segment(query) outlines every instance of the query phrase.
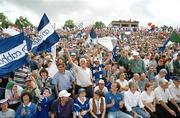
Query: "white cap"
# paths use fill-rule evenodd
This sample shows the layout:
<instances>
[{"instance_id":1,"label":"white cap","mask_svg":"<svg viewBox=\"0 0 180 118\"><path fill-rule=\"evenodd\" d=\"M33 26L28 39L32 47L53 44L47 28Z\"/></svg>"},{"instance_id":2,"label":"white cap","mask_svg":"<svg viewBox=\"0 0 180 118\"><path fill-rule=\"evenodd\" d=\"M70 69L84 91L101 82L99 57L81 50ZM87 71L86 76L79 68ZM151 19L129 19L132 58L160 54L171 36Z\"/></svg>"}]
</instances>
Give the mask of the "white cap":
<instances>
[{"instance_id":1,"label":"white cap","mask_svg":"<svg viewBox=\"0 0 180 118\"><path fill-rule=\"evenodd\" d=\"M1 99L0 102L0 104L4 103L8 101L8 99Z\"/></svg>"},{"instance_id":2,"label":"white cap","mask_svg":"<svg viewBox=\"0 0 180 118\"><path fill-rule=\"evenodd\" d=\"M59 97L69 97L71 94L66 91L67 90L63 90L59 92Z\"/></svg>"},{"instance_id":3,"label":"white cap","mask_svg":"<svg viewBox=\"0 0 180 118\"><path fill-rule=\"evenodd\" d=\"M138 56L140 54L138 52L134 51L133 54L133 56Z\"/></svg>"}]
</instances>

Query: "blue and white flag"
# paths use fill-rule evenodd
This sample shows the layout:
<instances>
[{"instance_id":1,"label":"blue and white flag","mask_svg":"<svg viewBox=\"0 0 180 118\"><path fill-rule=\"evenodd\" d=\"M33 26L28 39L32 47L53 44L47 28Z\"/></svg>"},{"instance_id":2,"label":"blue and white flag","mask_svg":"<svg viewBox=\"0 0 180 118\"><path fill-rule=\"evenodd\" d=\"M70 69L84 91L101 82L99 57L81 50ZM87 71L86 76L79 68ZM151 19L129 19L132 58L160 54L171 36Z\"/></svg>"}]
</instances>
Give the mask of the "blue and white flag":
<instances>
[{"instance_id":1,"label":"blue and white flag","mask_svg":"<svg viewBox=\"0 0 180 118\"><path fill-rule=\"evenodd\" d=\"M58 42L60 38L59 37L58 35L54 30L52 26L49 21L48 16L47 18L46 14L44 14L41 20L37 30L38 30L38 35L36 39L34 41L33 39L32 46L32 51L35 55L36 54L51 48L54 44Z\"/></svg>"},{"instance_id":2,"label":"blue and white flag","mask_svg":"<svg viewBox=\"0 0 180 118\"><path fill-rule=\"evenodd\" d=\"M3 40L0 40L0 76L3 76L19 68L24 64L28 63L28 53L26 43L26 36L25 38L24 33L20 33L20 34L7 38Z\"/></svg>"}]
</instances>

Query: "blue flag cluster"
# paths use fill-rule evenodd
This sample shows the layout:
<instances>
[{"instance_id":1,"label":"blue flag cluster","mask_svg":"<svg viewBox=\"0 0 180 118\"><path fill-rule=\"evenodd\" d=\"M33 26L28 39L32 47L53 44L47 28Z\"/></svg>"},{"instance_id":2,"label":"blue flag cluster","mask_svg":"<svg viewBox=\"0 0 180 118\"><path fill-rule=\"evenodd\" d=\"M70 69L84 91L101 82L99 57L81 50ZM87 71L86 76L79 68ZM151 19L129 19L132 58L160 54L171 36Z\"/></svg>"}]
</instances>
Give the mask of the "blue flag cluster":
<instances>
[{"instance_id":1,"label":"blue flag cluster","mask_svg":"<svg viewBox=\"0 0 180 118\"><path fill-rule=\"evenodd\" d=\"M0 39L0 77L1 77L9 73L14 71L19 68L23 65L28 63L28 51L32 50L33 54L37 54L46 50L49 50L53 45L59 41L59 39L60 39L58 35L54 30L49 21L49 20L45 13L42 18L38 27L38 35L36 39L32 40L31 40L24 35L24 33L20 33L20 34L3 39Z\"/></svg>"}]
</instances>

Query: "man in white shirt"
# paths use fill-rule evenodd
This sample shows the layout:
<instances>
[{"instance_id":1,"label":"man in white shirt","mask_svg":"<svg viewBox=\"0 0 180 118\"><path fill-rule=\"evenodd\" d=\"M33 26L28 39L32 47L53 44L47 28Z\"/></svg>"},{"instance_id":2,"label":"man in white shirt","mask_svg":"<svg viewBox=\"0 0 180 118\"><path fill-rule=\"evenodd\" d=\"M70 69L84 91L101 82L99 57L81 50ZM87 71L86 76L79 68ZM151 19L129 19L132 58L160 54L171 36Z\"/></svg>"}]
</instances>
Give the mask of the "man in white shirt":
<instances>
[{"instance_id":1,"label":"man in white shirt","mask_svg":"<svg viewBox=\"0 0 180 118\"><path fill-rule=\"evenodd\" d=\"M2 110L1 112L0 110L0 118L15 118L15 111L12 109L8 108L8 104L7 101L9 100L5 99L1 99L3 100L0 100L0 106Z\"/></svg>"},{"instance_id":2,"label":"man in white shirt","mask_svg":"<svg viewBox=\"0 0 180 118\"><path fill-rule=\"evenodd\" d=\"M99 85L94 88L94 92L98 90L102 91L104 95L105 94L109 92L108 91L107 87L105 87L105 83L104 80L100 79L99 81Z\"/></svg>"},{"instance_id":3,"label":"man in white shirt","mask_svg":"<svg viewBox=\"0 0 180 118\"><path fill-rule=\"evenodd\" d=\"M136 83L132 82L129 83L129 88L130 88L126 93L125 91L124 98L125 106L130 115L134 116L132 117L146 118L150 118L150 114L147 112L146 111L142 102L141 98L141 94L138 90L137 92L137 87Z\"/></svg>"},{"instance_id":4,"label":"man in white shirt","mask_svg":"<svg viewBox=\"0 0 180 118\"><path fill-rule=\"evenodd\" d=\"M175 75L172 79L173 81L169 86L168 88L170 92L170 93L178 105L180 106L180 77L176 76Z\"/></svg>"},{"instance_id":5,"label":"man in white shirt","mask_svg":"<svg viewBox=\"0 0 180 118\"><path fill-rule=\"evenodd\" d=\"M159 83L159 87L156 88L154 92L155 93L155 97L157 101L156 109L157 113L160 118L164 118L165 115L168 118L176 117L178 118L180 117L179 114L180 110L179 106L178 106L173 98L170 93L168 89L168 81L164 80L161 80Z\"/></svg>"},{"instance_id":6,"label":"man in white shirt","mask_svg":"<svg viewBox=\"0 0 180 118\"><path fill-rule=\"evenodd\" d=\"M75 85L76 83L75 88L75 93L78 93L78 91L80 88L84 88L86 90L87 96L88 98L92 98L93 96L93 88L92 84L93 86L92 79L92 73L90 69L90 68L87 67L87 62L85 58L81 58L79 62L80 64L80 66L79 66L74 63L73 62L70 55L68 50L65 48L64 47L64 52L66 55L70 64L72 65L72 68L73 74L76 80Z\"/></svg>"}]
</instances>

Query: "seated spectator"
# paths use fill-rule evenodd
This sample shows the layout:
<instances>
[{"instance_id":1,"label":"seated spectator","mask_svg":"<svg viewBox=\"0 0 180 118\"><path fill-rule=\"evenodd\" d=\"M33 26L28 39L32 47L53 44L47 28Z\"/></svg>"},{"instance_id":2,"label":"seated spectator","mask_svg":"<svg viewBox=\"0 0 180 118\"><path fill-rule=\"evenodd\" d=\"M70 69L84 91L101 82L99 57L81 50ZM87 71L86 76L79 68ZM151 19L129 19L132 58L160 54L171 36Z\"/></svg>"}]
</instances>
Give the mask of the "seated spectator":
<instances>
[{"instance_id":1,"label":"seated spectator","mask_svg":"<svg viewBox=\"0 0 180 118\"><path fill-rule=\"evenodd\" d=\"M150 113L151 117L152 118L158 118L156 114L155 115L156 109L156 105L155 96L153 90L153 84L148 82L149 83L146 83L145 87L145 91L143 91L141 95L142 101L144 105L146 110Z\"/></svg>"},{"instance_id":2,"label":"seated spectator","mask_svg":"<svg viewBox=\"0 0 180 118\"><path fill-rule=\"evenodd\" d=\"M132 82L129 83L129 88L130 88L126 93L125 91L124 98L125 106L128 112L131 116L136 117L138 116L140 118L150 118L150 115L149 114L145 109L141 99L141 95L139 91L137 91L137 87L136 83Z\"/></svg>"},{"instance_id":3,"label":"seated spectator","mask_svg":"<svg viewBox=\"0 0 180 118\"><path fill-rule=\"evenodd\" d=\"M74 101L74 112L76 113L76 117L83 118L90 118L89 111L90 111L89 108L89 99L84 96L86 96L86 92L85 89L81 88L83 89L79 89L78 95L79 94L78 98Z\"/></svg>"},{"instance_id":4,"label":"seated spectator","mask_svg":"<svg viewBox=\"0 0 180 118\"><path fill-rule=\"evenodd\" d=\"M6 87L5 95L5 99L8 99L9 107L15 110L16 110L16 109L20 104L20 97L23 90L23 88L16 84L17 83L13 81L9 81Z\"/></svg>"},{"instance_id":5,"label":"seated spectator","mask_svg":"<svg viewBox=\"0 0 180 118\"><path fill-rule=\"evenodd\" d=\"M157 75L155 77L155 88L159 86L159 82L162 80L166 80L165 77L167 73L167 70L165 69L161 69Z\"/></svg>"},{"instance_id":6,"label":"seated spectator","mask_svg":"<svg viewBox=\"0 0 180 118\"><path fill-rule=\"evenodd\" d=\"M129 89L128 84L128 80L127 82L125 73L120 73L119 77L120 78L115 81L119 83L121 87L121 91L123 91L123 92L128 90Z\"/></svg>"},{"instance_id":7,"label":"seated spectator","mask_svg":"<svg viewBox=\"0 0 180 118\"><path fill-rule=\"evenodd\" d=\"M140 75L138 73L134 73L133 75L133 79L132 77L128 82L128 83L133 82L135 83L137 88L139 92L141 92L140 88L138 84L138 82L140 79Z\"/></svg>"},{"instance_id":8,"label":"seated spectator","mask_svg":"<svg viewBox=\"0 0 180 118\"><path fill-rule=\"evenodd\" d=\"M168 88L170 92L170 94L171 94L173 98L179 106L180 108L180 77L176 76L175 75L172 79L173 81L169 86Z\"/></svg>"},{"instance_id":9,"label":"seated spectator","mask_svg":"<svg viewBox=\"0 0 180 118\"><path fill-rule=\"evenodd\" d=\"M99 90L103 92L103 94L109 93L108 92L108 90L106 86L105 88L105 84L104 80L100 79L99 82L98 86L95 87L94 90L95 91Z\"/></svg>"},{"instance_id":10,"label":"seated spectator","mask_svg":"<svg viewBox=\"0 0 180 118\"><path fill-rule=\"evenodd\" d=\"M178 118L180 117L179 114L180 110L179 106L178 106L173 98L170 93L168 89L168 81L166 80L162 80L159 82L159 86L155 89L154 94L155 92L155 97L157 101L157 103L156 107L157 113L159 117L160 118L164 118L165 115L166 117L167 118L174 118L174 117Z\"/></svg>"},{"instance_id":11,"label":"seated spectator","mask_svg":"<svg viewBox=\"0 0 180 118\"><path fill-rule=\"evenodd\" d=\"M51 114L51 118L59 118L57 117L62 118L71 118L76 117L74 111L73 113L74 109L74 100L68 96L72 95L65 90L61 90L63 91L60 91L58 99L57 99L54 101L53 102L51 106L51 112L50 110Z\"/></svg>"},{"instance_id":12,"label":"seated spectator","mask_svg":"<svg viewBox=\"0 0 180 118\"><path fill-rule=\"evenodd\" d=\"M36 113L36 104L35 104L31 102L32 98L31 94L29 92L25 92L21 94L21 99L22 103L21 104L18 108L16 112L16 118L34 118Z\"/></svg>"},{"instance_id":13,"label":"seated spectator","mask_svg":"<svg viewBox=\"0 0 180 118\"><path fill-rule=\"evenodd\" d=\"M105 118L106 108L105 97L104 99L102 91L98 90L97 89L94 93L94 94L93 98L91 98L89 103L90 107L90 112L92 117L97 118Z\"/></svg>"},{"instance_id":14,"label":"seated spectator","mask_svg":"<svg viewBox=\"0 0 180 118\"><path fill-rule=\"evenodd\" d=\"M7 103L8 99L3 99L1 100L0 101L0 106L2 110L0 112L0 118L15 118L15 111L13 109L9 108L8 107L8 101Z\"/></svg>"},{"instance_id":15,"label":"seated spectator","mask_svg":"<svg viewBox=\"0 0 180 118\"><path fill-rule=\"evenodd\" d=\"M138 81L138 85L141 92L144 91L145 86L148 81L149 81L146 77L145 73L141 73L140 76L140 80Z\"/></svg>"},{"instance_id":16,"label":"seated spectator","mask_svg":"<svg viewBox=\"0 0 180 118\"><path fill-rule=\"evenodd\" d=\"M124 104L123 99L123 98L122 94L118 92L120 90L120 86L118 82L113 82L111 86L111 92L107 93L105 96L107 110L108 118L115 118L119 117L124 118L132 118L131 116L121 111L122 108Z\"/></svg>"},{"instance_id":17,"label":"seated spectator","mask_svg":"<svg viewBox=\"0 0 180 118\"><path fill-rule=\"evenodd\" d=\"M49 98L51 94L52 93L50 88L44 88L44 89L43 93L39 99L37 106L36 117L39 118L49 118L49 113L51 101L51 99Z\"/></svg>"}]
</instances>

